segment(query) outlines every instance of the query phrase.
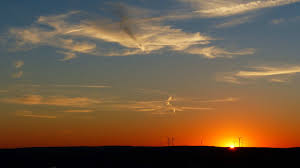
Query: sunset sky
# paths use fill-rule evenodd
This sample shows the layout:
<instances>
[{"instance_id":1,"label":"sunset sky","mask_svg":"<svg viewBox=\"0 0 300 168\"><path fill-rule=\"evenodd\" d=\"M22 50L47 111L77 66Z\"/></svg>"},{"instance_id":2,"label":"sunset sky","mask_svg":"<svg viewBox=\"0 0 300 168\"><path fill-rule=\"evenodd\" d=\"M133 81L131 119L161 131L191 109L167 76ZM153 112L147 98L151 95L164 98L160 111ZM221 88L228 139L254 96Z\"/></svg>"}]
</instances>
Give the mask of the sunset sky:
<instances>
[{"instance_id":1,"label":"sunset sky","mask_svg":"<svg viewBox=\"0 0 300 168\"><path fill-rule=\"evenodd\" d=\"M41 146L92 146L115 145L160 146L167 145L168 137L174 137L176 145L230 146L238 143L238 137L242 137L242 146L271 147L293 147L300 146L300 31L300 0L133 0L53 0L49 1L33 0L1 0L0 7L0 148L7 148Z\"/></svg>"}]
</instances>

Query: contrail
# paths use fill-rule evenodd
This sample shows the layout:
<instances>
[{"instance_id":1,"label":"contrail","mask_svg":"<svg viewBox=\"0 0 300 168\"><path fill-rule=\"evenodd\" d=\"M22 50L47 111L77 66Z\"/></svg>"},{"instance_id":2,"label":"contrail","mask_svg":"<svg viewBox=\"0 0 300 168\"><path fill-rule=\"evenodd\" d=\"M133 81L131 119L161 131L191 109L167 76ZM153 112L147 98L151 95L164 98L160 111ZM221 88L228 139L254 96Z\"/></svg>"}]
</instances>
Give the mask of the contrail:
<instances>
[{"instance_id":1,"label":"contrail","mask_svg":"<svg viewBox=\"0 0 300 168\"><path fill-rule=\"evenodd\" d=\"M129 13L125 6L120 3L120 4L117 5L117 13L120 18L120 27L132 40L136 42L139 48L143 51L145 50L143 45L139 43L136 37L133 32L132 27L131 28L132 23L130 23L130 20L128 14Z\"/></svg>"},{"instance_id":2,"label":"contrail","mask_svg":"<svg viewBox=\"0 0 300 168\"><path fill-rule=\"evenodd\" d=\"M172 105L171 102L173 99L173 97L171 95L166 102L167 107L168 106Z\"/></svg>"}]
</instances>

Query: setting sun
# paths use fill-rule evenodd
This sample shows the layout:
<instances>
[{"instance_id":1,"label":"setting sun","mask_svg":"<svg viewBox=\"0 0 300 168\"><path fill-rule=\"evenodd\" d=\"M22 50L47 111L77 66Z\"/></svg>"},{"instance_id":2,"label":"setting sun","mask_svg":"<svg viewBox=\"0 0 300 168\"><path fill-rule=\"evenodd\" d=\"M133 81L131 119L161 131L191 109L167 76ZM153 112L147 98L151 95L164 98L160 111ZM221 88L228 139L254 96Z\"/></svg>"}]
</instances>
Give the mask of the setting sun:
<instances>
[{"instance_id":1,"label":"setting sun","mask_svg":"<svg viewBox=\"0 0 300 168\"><path fill-rule=\"evenodd\" d=\"M173 139L175 146L211 146L225 148L263 147L282 148L300 146L300 107L299 103L300 81L299 35L300 21L300 0L165 0L93 0L89 1L77 0L73 4L68 0L55 0L38 3L34 0L22 1L1 0L0 5L0 80L0 148L76 146L169 146Z\"/></svg>"},{"instance_id":2,"label":"setting sun","mask_svg":"<svg viewBox=\"0 0 300 168\"><path fill-rule=\"evenodd\" d=\"M285 165L294 161L297 165L300 154L300 47L300 0L125 0L0 0L0 159L1 167L119 167L185 167L253 167L257 165Z\"/></svg>"}]
</instances>

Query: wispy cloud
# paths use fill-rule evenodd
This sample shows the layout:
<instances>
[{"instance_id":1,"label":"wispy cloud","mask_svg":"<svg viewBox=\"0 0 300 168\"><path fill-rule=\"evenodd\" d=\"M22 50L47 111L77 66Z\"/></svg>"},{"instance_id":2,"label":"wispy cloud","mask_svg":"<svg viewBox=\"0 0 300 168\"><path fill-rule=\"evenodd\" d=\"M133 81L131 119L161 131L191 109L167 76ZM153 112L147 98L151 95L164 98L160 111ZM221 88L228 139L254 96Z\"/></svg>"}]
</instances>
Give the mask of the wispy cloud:
<instances>
[{"instance_id":1,"label":"wispy cloud","mask_svg":"<svg viewBox=\"0 0 300 168\"><path fill-rule=\"evenodd\" d=\"M288 78L282 78L282 76L290 76L300 72L300 66L289 66L275 67L267 66L263 66L261 67L257 67L249 68L252 70L244 71L240 71L233 73L227 74L229 75L224 75L224 82L228 82L240 84L242 79L248 79L265 78L269 79L270 82L280 82L280 83L289 81L286 79ZM229 79L231 80L226 80Z\"/></svg>"},{"instance_id":2,"label":"wispy cloud","mask_svg":"<svg viewBox=\"0 0 300 168\"><path fill-rule=\"evenodd\" d=\"M55 47L64 49L70 52L87 53L94 53L96 46L96 44L92 43L86 41L82 42L79 40L74 40L73 38L63 37L67 35L71 30L78 29L79 25L67 23L67 19L72 16L79 13L78 11L73 11L68 13L59 15L51 16L42 16L32 25L27 28L14 28L10 29L10 33L16 37L18 46L32 46L47 45ZM41 25L46 25L54 29L46 29Z\"/></svg>"},{"instance_id":3,"label":"wispy cloud","mask_svg":"<svg viewBox=\"0 0 300 168\"><path fill-rule=\"evenodd\" d=\"M234 18L229 20L227 20L224 22L216 25L216 28L226 28L235 26L249 22L254 18L254 15L249 15L251 16L246 15L246 16Z\"/></svg>"},{"instance_id":4,"label":"wispy cloud","mask_svg":"<svg viewBox=\"0 0 300 168\"><path fill-rule=\"evenodd\" d=\"M231 102L235 102L239 100L238 98L231 97L227 97L229 98L220 99L206 100L202 100L198 102L207 103L218 103Z\"/></svg>"},{"instance_id":5,"label":"wispy cloud","mask_svg":"<svg viewBox=\"0 0 300 168\"><path fill-rule=\"evenodd\" d=\"M182 107L179 109L186 110L214 110L214 108L206 107Z\"/></svg>"},{"instance_id":6,"label":"wispy cloud","mask_svg":"<svg viewBox=\"0 0 300 168\"><path fill-rule=\"evenodd\" d=\"M94 110L86 109L79 109L75 110L66 110L62 112L71 113L89 113L94 112Z\"/></svg>"},{"instance_id":7,"label":"wispy cloud","mask_svg":"<svg viewBox=\"0 0 300 168\"><path fill-rule=\"evenodd\" d=\"M239 71L236 75L236 76L245 78L258 77L270 76L279 75L285 75L299 73L300 71L300 66L294 66L290 67L255 67L253 71Z\"/></svg>"},{"instance_id":8,"label":"wispy cloud","mask_svg":"<svg viewBox=\"0 0 300 168\"><path fill-rule=\"evenodd\" d=\"M15 61L13 65L13 67L18 71L12 74L12 78L21 78L23 74L23 71L22 70L18 70L23 67L24 63L22 60L17 60L19 61Z\"/></svg>"},{"instance_id":9,"label":"wispy cloud","mask_svg":"<svg viewBox=\"0 0 300 168\"><path fill-rule=\"evenodd\" d=\"M54 119L57 117L55 116L44 115L40 115L26 114L28 115L23 115L23 117L27 117L36 118L43 118L50 119Z\"/></svg>"},{"instance_id":10,"label":"wispy cloud","mask_svg":"<svg viewBox=\"0 0 300 168\"><path fill-rule=\"evenodd\" d=\"M119 107L123 108L127 108L135 111L146 112L150 112L153 114L167 115L168 114L175 114L176 112L193 111L203 111L212 110L215 108L207 107L199 107L190 105L185 102L184 105L180 104L180 102L183 103L182 101L183 99L181 98L177 100L175 97L171 96L170 96L165 100L143 101L139 101L131 102L130 103L119 106Z\"/></svg>"},{"instance_id":11,"label":"wispy cloud","mask_svg":"<svg viewBox=\"0 0 300 168\"><path fill-rule=\"evenodd\" d=\"M233 74L235 73L220 73L222 74L218 74L216 78L217 81L229 83L236 84L241 84L241 80L240 82L239 79Z\"/></svg>"},{"instance_id":12,"label":"wispy cloud","mask_svg":"<svg viewBox=\"0 0 300 168\"><path fill-rule=\"evenodd\" d=\"M85 107L101 103L101 101L99 100L89 98L85 97L59 97L55 96L49 97L43 97L39 95L26 95L28 96L14 98L10 98L2 99L2 102L17 104L32 105L42 105L57 106L61 106L80 107Z\"/></svg>"},{"instance_id":13,"label":"wispy cloud","mask_svg":"<svg viewBox=\"0 0 300 168\"><path fill-rule=\"evenodd\" d=\"M23 74L23 71L19 71L17 72L16 72L12 74L12 78L21 78Z\"/></svg>"},{"instance_id":14,"label":"wispy cloud","mask_svg":"<svg viewBox=\"0 0 300 168\"><path fill-rule=\"evenodd\" d=\"M9 91L7 90L0 90L0 93L7 93Z\"/></svg>"},{"instance_id":15,"label":"wispy cloud","mask_svg":"<svg viewBox=\"0 0 300 168\"><path fill-rule=\"evenodd\" d=\"M64 55L64 58L59 60L63 61L66 61L77 58L77 57L76 53L72 52L58 51L58 53L60 53Z\"/></svg>"},{"instance_id":16,"label":"wispy cloud","mask_svg":"<svg viewBox=\"0 0 300 168\"><path fill-rule=\"evenodd\" d=\"M300 16L294 16L296 17L286 18L278 18L271 20L271 23L275 25L286 23L296 22L300 20Z\"/></svg>"},{"instance_id":17,"label":"wispy cloud","mask_svg":"<svg viewBox=\"0 0 300 168\"><path fill-rule=\"evenodd\" d=\"M274 19L271 21L273 25L274 24L279 24L285 22L285 19L284 18L280 18L278 19Z\"/></svg>"},{"instance_id":18,"label":"wispy cloud","mask_svg":"<svg viewBox=\"0 0 300 168\"><path fill-rule=\"evenodd\" d=\"M36 23L29 27L24 29L20 28L19 29L13 28L10 32L17 37L20 45L28 44L35 45L47 45L59 48L65 49L68 57L72 56L73 59L75 54L70 54L70 52L86 53L107 56L118 55L113 51L107 51L103 48L96 51L96 44L88 41L94 39L110 43L118 43L127 50L123 53L119 53L119 55L127 55L141 53L147 53L167 47L168 47L174 50L179 50L195 44L200 44L204 43L207 44L211 38L199 33L186 33L179 29L175 29L168 26L161 25L160 23L149 22L145 22L141 20L124 18L119 22L115 22L109 19L104 18L96 21L90 20L79 20L78 24L67 21L73 16L79 13L78 11L65 14L53 16L41 16L36 22ZM45 24L51 27L55 30L45 30L39 25ZM81 37L86 38L86 41L81 42L75 39Z\"/></svg>"},{"instance_id":19,"label":"wispy cloud","mask_svg":"<svg viewBox=\"0 0 300 168\"><path fill-rule=\"evenodd\" d=\"M202 48L192 48L185 51L191 54L198 54L202 55L207 58L211 58L210 59L223 57L228 58L233 58L234 56L245 55L251 55L255 53L255 49L246 49L238 51L227 51L221 48L218 48L214 46L210 47Z\"/></svg>"},{"instance_id":20,"label":"wispy cloud","mask_svg":"<svg viewBox=\"0 0 300 168\"><path fill-rule=\"evenodd\" d=\"M287 78L273 78L269 80L270 82L281 83L285 83L289 82L289 79Z\"/></svg>"},{"instance_id":21,"label":"wispy cloud","mask_svg":"<svg viewBox=\"0 0 300 168\"><path fill-rule=\"evenodd\" d=\"M242 14L261 9L275 7L286 5L294 3L300 2L300 0L214 0L210 1L206 0L180 0L186 2L191 3L194 8L195 8L195 13L198 13L200 16L205 17L223 17Z\"/></svg>"},{"instance_id":22,"label":"wispy cloud","mask_svg":"<svg viewBox=\"0 0 300 168\"><path fill-rule=\"evenodd\" d=\"M21 60L17 60L19 61L14 62L14 67L17 69L21 68L24 64L25 63Z\"/></svg>"},{"instance_id":23,"label":"wispy cloud","mask_svg":"<svg viewBox=\"0 0 300 168\"><path fill-rule=\"evenodd\" d=\"M52 116L48 115L38 115L34 114L30 111L20 111L16 113L17 116L22 117L38 118L45 119L55 119L58 117L51 115Z\"/></svg>"},{"instance_id":24,"label":"wispy cloud","mask_svg":"<svg viewBox=\"0 0 300 168\"><path fill-rule=\"evenodd\" d=\"M103 84L89 84L91 85L87 84L42 84L44 85L38 84L18 84L15 86L22 87L28 87L43 88L47 88L51 87L56 88L84 88L97 89L101 89L112 88L112 86Z\"/></svg>"},{"instance_id":25,"label":"wispy cloud","mask_svg":"<svg viewBox=\"0 0 300 168\"><path fill-rule=\"evenodd\" d=\"M200 46L211 44L215 39L203 33L198 32L192 33L185 32L181 29L172 27L164 22L167 18L175 18L170 15L163 17L154 17L148 16L148 13L141 9L122 4L119 4L117 11L121 21L116 21L112 19L97 16L96 19L77 19L85 12L74 11L64 14L49 16L42 16L34 23L30 26L25 28L14 28L10 29L10 34L16 37L19 46L34 46L47 45L59 49L59 53L64 55L63 61L73 59L77 57L77 53L81 53L102 56L124 56L140 54L147 54L164 49L173 51L204 55L195 51L198 47L202 53L204 49ZM212 58L219 57L225 57L216 54L230 55L244 55L239 52L227 52L212 45L213 46L204 50L214 50L205 52L214 52L204 56ZM118 44L118 48L101 47L101 46L113 43ZM52 29L45 29L46 25Z\"/></svg>"},{"instance_id":26,"label":"wispy cloud","mask_svg":"<svg viewBox=\"0 0 300 168\"><path fill-rule=\"evenodd\" d=\"M142 88L136 90L137 92L142 94L145 95L155 95L166 96L171 95L166 91L164 91L156 89L140 89Z\"/></svg>"},{"instance_id":27,"label":"wispy cloud","mask_svg":"<svg viewBox=\"0 0 300 168\"><path fill-rule=\"evenodd\" d=\"M69 85L71 84L67 85L67 84L64 85L60 84L62 85L54 85L52 86L59 87L74 88L113 88L111 86L105 85Z\"/></svg>"}]
</instances>

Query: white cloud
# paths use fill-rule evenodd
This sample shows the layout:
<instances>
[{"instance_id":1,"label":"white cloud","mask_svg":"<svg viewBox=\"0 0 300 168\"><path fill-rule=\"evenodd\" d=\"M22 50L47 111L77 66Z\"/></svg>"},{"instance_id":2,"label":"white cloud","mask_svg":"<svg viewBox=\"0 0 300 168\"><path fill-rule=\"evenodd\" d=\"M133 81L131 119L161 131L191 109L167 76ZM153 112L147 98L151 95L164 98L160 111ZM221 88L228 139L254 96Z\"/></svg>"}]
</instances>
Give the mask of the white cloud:
<instances>
[{"instance_id":1,"label":"white cloud","mask_svg":"<svg viewBox=\"0 0 300 168\"><path fill-rule=\"evenodd\" d=\"M115 21L109 18L97 17L94 19L78 19L84 12L74 11L65 14L49 16L41 16L35 23L28 27L24 28L11 28L10 33L16 37L19 46L33 46L48 45L60 49L60 52L66 56L62 59L64 61L76 58L77 53L81 53L102 56L124 56L140 54L147 54L164 49L180 52L186 52L196 54L200 54L210 58L221 57L230 57L227 55L243 55L243 53L237 52L227 52L214 46L205 49L201 49L199 53L189 48L204 48L199 46L210 44L216 39L199 32L191 33L165 24L164 20L172 16L158 17L151 17L146 14L150 13L137 8L121 5L120 21ZM118 44L118 48L107 47L103 47L112 43ZM48 30L45 26L51 27ZM204 55L200 52L205 52Z\"/></svg>"},{"instance_id":2,"label":"white cloud","mask_svg":"<svg viewBox=\"0 0 300 168\"><path fill-rule=\"evenodd\" d=\"M23 74L23 71L19 71L13 74L12 75L13 78L21 78Z\"/></svg>"},{"instance_id":3,"label":"white cloud","mask_svg":"<svg viewBox=\"0 0 300 168\"><path fill-rule=\"evenodd\" d=\"M18 70L18 71L12 74L12 78L21 78L23 75L23 71L22 70ZM22 60L20 60L15 62L14 63L14 68L19 69L23 67L24 63Z\"/></svg>"},{"instance_id":4,"label":"white cloud","mask_svg":"<svg viewBox=\"0 0 300 168\"><path fill-rule=\"evenodd\" d=\"M16 61L14 64L14 67L17 69L21 68L24 64L25 63L21 60L18 60L20 61Z\"/></svg>"},{"instance_id":5,"label":"white cloud","mask_svg":"<svg viewBox=\"0 0 300 168\"><path fill-rule=\"evenodd\" d=\"M279 83L286 83L290 81L286 78L273 78L269 80L270 82Z\"/></svg>"},{"instance_id":6,"label":"white cloud","mask_svg":"<svg viewBox=\"0 0 300 168\"><path fill-rule=\"evenodd\" d=\"M214 110L214 108L204 107L203 108L199 107L181 107L182 110Z\"/></svg>"},{"instance_id":7,"label":"white cloud","mask_svg":"<svg viewBox=\"0 0 300 168\"><path fill-rule=\"evenodd\" d=\"M279 75L285 75L299 73L300 71L300 66L294 66L290 67L255 67L253 71L239 71L236 75L236 76L245 78L258 77L270 76Z\"/></svg>"},{"instance_id":8,"label":"white cloud","mask_svg":"<svg viewBox=\"0 0 300 168\"><path fill-rule=\"evenodd\" d=\"M271 20L272 24L279 24L285 22L285 19L281 18L277 19L273 19L272 22Z\"/></svg>"},{"instance_id":9,"label":"white cloud","mask_svg":"<svg viewBox=\"0 0 300 168\"><path fill-rule=\"evenodd\" d=\"M219 80L220 81L221 81L239 84L241 83L242 79L251 79L262 78L266 78L271 82L275 82L279 83L288 82L288 78L285 76L290 76L300 72L300 66L286 66L276 67L266 66L262 66L260 67L254 67L247 71L239 71L234 73L230 73L226 75L223 76L223 81L220 77Z\"/></svg>"},{"instance_id":10,"label":"white cloud","mask_svg":"<svg viewBox=\"0 0 300 168\"><path fill-rule=\"evenodd\" d=\"M66 61L77 58L77 57L76 53L72 52L59 51L58 53L60 53L64 55L64 58L60 60L62 61Z\"/></svg>"},{"instance_id":11,"label":"white cloud","mask_svg":"<svg viewBox=\"0 0 300 168\"><path fill-rule=\"evenodd\" d=\"M159 23L150 21L146 22L142 20L134 19L127 19L120 22L115 22L108 19L104 19L95 21L89 20L79 20L79 23L68 22L68 19L79 13L77 12L68 12L70 13L53 16L42 16L31 26L29 28L19 29L14 28L10 30L11 34L15 35L18 40L20 45L28 44L35 45L48 45L67 50L67 55L70 59L70 52L86 53L91 54L97 54L106 56L121 55L128 55L140 53L147 53L167 47L173 50L182 50L192 45L198 44L209 43L210 37L197 33L186 33L179 29L175 29L170 26L166 26ZM126 52L117 54L113 51L104 51L103 47L96 51L96 44L90 41L94 39L110 43L116 43L128 50ZM46 30L40 25L47 25L53 28L55 30ZM77 40L80 38L85 38L85 41ZM71 58L75 58L73 54Z\"/></svg>"},{"instance_id":12,"label":"white cloud","mask_svg":"<svg viewBox=\"0 0 300 168\"><path fill-rule=\"evenodd\" d=\"M24 111L20 111L16 113L17 116L26 117L34 118L49 119L54 119L58 118L56 116L44 115L38 115L34 114L30 111L26 111L26 110Z\"/></svg>"},{"instance_id":13,"label":"white cloud","mask_svg":"<svg viewBox=\"0 0 300 168\"><path fill-rule=\"evenodd\" d=\"M207 103L218 103L231 102L235 102L239 100L238 98L230 97L222 99L207 100L203 100L198 102Z\"/></svg>"},{"instance_id":14,"label":"white cloud","mask_svg":"<svg viewBox=\"0 0 300 168\"><path fill-rule=\"evenodd\" d=\"M300 16L294 16L296 17L284 18L278 18L271 20L271 24L278 25L278 24L287 23L298 22L300 20Z\"/></svg>"},{"instance_id":15,"label":"white cloud","mask_svg":"<svg viewBox=\"0 0 300 168\"><path fill-rule=\"evenodd\" d=\"M79 25L68 23L67 20L68 18L74 15L80 13L77 11L73 11L66 14L51 16L41 16L35 23L30 26L26 28L14 28L10 29L10 33L15 36L16 36L17 40L19 46L28 45L34 45L32 46L41 45L47 45L55 47L64 49L68 51L83 53L94 53L96 46L96 44L85 41L75 40L67 36L66 34ZM46 25L52 28L48 30L44 28L43 25Z\"/></svg>"},{"instance_id":16,"label":"white cloud","mask_svg":"<svg viewBox=\"0 0 300 168\"><path fill-rule=\"evenodd\" d=\"M84 109L81 109L77 110L66 110L63 112L70 113L89 113L94 112L94 110Z\"/></svg>"},{"instance_id":17,"label":"white cloud","mask_svg":"<svg viewBox=\"0 0 300 168\"><path fill-rule=\"evenodd\" d=\"M30 105L42 105L57 106L61 106L80 107L84 107L93 105L101 103L101 101L99 100L89 98L85 97L60 97L56 96L48 97L43 97L39 95L26 95L28 96L14 98L10 98L2 99L2 102L17 104Z\"/></svg>"},{"instance_id":18,"label":"white cloud","mask_svg":"<svg viewBox=\"0 0 300 168\"><path fill-rule=\"evenodd\" d=\"M132 110L143 112L150 112L153 114L161 114L159 115L166 114L175 114L176 112L191 111L213 110L215 108L206 107L188 106L187 102L184 103L185 105L180 104L179 102L183 103L183 100L186 100L181 98L177 99L175 97L171 96L170 96L165 100L145 101L139 101L131 102L127 104L121 105L118 106L121 108L126 108Z\"/></svg>"},{"instance_id":19,"label":"white cloud","mask_svg":"<svg viewBox=\"0 0 300 168\"><path fill-rule=\"evenodd\" d=\"M182 102L195 103L193 104L198 103L205 103L203 104L210 103L230 103L239 101L239 98L233 97L225 97L227 98L215 99L210 99L206 100L194 98L181 98L176 100ZM197 107L191 107L192 110L192 108L197 109ZM208 108L204 108L202 109L206 109ZM198 108L201 109L203 108ZM187 106L186 108L188 108ZM208 109L210 109L209 107Z\"/></svg>"},{"instance_id":20,"label":"white cloud","mask_svg":"<svg viewBox=\"0 0 300 168\"><path fill-rule=\"evenodd\" d=\"M225 74L221 73L223 74L218 74L216 80L222 82L237 84L241 84L241 83L237 77L236 78L234 74Z\"/></svg>"},{"instance_id":21,"label":"white cloud","mask_svg":"<svg viewBox=\"0 0 300 168\"><path fill-rule=\"evenodd\" d=\"M216 46L210 46L212 47L200 48L192 48L187 50L186 52L192 54L199 54L204 56L204 57L212 59L213 58L224 57L229 58L233 58L233 56L242 55L250 55L254 54L255 50L256 49L246 49L238 51L227 51L223 49L215 47Z\"/></svg>"},{"instance_id":22,"label":"white cloud","mask_svg":"<svg viewBox=\"0 0 300 168\"><path fill-rule=\"evenodd\" d=\"M249 22L255 17L253 16L244 16L242 17L234 18L230 20L228 20L222 23L216 25L216 28L226 28L231 27L242 24Z\"/></svg>"},{"instance_id":23,"label":"white cloud","mask_svg":"<svg viewBox=\"0 0 300 168\"><path fill-rule=\"evenodd\" d=\"M102 84L103 85L99 84L89 84L91 85L85 84L48 84L44 85L36 84L18 84L15 86L24 87L37 87L35 88L39 87L41 88L45 87L48 88L48 87L65 88L82 88L99 89L111 88L113 87L108 85Z\"/></svg>"},{"instance_id":24,"label":"white cloud","mask_svg":"<svg viewBox=\"0 0 300 168\"><path fill-rule=\"evenodd\" d=\"M0 90L0 93L7 93L9 91L7 90Z\"/></svg>"},{"instance_id":25,"label":"white cloud","mask_svg":"<svg viewBox=\"0 0 300 168\"><path fill-rule=\"evenodd\" d=\"M80 88L111 88L111 86L105 85L52 85L56 87L60 87L73 88L71 87Z\"/></svg>"},{"instance_id":26,"label":"white cloud","mask_svg":"<svg viewBox=\"0 0 300 168\"><path fill-rule=\"evenodd\" d=\"M200 16L205 17L223 17L235 15L242 14L253 11L266 8L276 7L290 4L300 2L300 0L179 0L185 2L192 4L192 7L195 8L195 12L199 14Z\"/></svg>"},{"instance_id":27,"label":"white cloud","mask_svg":"<svg viewBox=\"0 0 300 168\"><path fill-rule=\"evenodd\" d=\"M27 117L36 118L41 118L50 119L54 119L57 117L55 116L44 115L40 115L26 114L28 115L23 115L23 117Z\"/></svg>"}]
</instances>

